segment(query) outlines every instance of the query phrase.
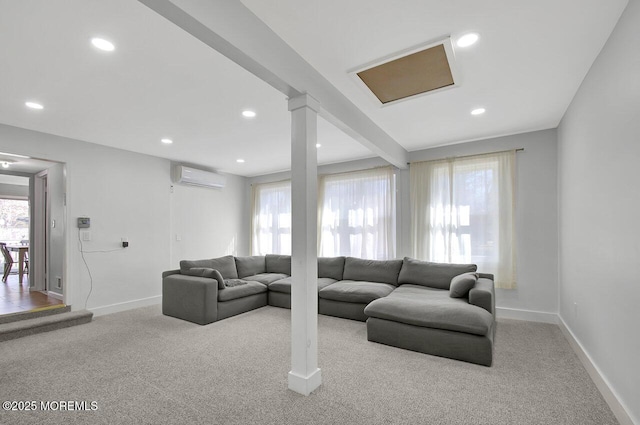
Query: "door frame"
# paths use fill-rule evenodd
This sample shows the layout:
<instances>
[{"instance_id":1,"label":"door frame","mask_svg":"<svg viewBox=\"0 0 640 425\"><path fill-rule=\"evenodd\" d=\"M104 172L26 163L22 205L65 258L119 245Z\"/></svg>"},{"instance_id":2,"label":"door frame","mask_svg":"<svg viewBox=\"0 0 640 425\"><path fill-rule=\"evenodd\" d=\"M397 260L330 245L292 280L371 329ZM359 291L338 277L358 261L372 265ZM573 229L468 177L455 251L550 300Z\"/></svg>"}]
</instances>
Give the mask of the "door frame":
<instances>
[{"instance_id":1,"label":"door frame","mask_svg":"<svg viewBox=\"0 0 640 425\"><path fill-rule=\"evenodd\" d=\"M34 175L34 206L33 211L34 233L31 238L30 245L30 290L39 291L46 291L50 285L49 279L50 249L50 235L48 231L48 223L50 222L51 206L50 192L48 189L48 170L44 170Z\"/></svg>"}]
</instances>

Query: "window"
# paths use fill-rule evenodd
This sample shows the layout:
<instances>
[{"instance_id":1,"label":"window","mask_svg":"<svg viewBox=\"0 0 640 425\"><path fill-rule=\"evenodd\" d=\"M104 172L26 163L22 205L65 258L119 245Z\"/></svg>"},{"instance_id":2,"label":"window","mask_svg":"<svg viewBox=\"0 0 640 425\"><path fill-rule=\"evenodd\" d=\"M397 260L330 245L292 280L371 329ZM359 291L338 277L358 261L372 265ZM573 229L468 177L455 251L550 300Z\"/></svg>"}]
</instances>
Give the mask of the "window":
<instances>
[{"instance_id":1,"label":"window","mask_svg":"<svg viewBox=\"0 0 640 425\"><path fill-rule=\"evenodd\" d=\"M23 241L29 239L29 200L0 199L0 240L9 244L19 244Z\"/></svg>"},{"instance_id":2,"label":"window","mask_svg":"<svg viewBox=\"0 0 640 425\"><path fill-rule=\"evenodd\" d=\"M395 257L395 181L393 171L390 167L377 169L321 176L319 180L319 256L350 256L374 259L386 259ZM252 223L252 245L251 250L253 255L278 254L291 255L291 181L283 181L269 184L257 184L252 187L253 212Z\"/></svg>"},{"instance_id":3,"label":"window","mask_svg":"<svg viewBox=\"0 0 640 425\"><path fill-rule=\"evenodd\" d=\"M252 185L252 215L251 230L252 234L251 249L253 255L278 254L291 255L291 181L286 181L272 183Z\"/></svg>"},{"instance_id":4,"label":"window","mask_svg":"<svg viewBox=\"0 0 640 425\"><path fill-rule=\"evenodd\" d=\"M478 156L412 163L410 169L413 256L427 261L456 263L476 263L479 271L494 274L497 288L515 288L514 200L515 150Z\"/></svg>"},{"instance_id":5,"label":"window","mask_svg":"<svg viewBox=\"0 0 640 425\"><path fill-rule=\"evenodd\" d=\"M395 182L393 170L389 167L369 170L321 176L320 180L319 207L320 215L319 256L351 256L372 259L386 259L395 257Z\"/></svg>"}]
</instances>

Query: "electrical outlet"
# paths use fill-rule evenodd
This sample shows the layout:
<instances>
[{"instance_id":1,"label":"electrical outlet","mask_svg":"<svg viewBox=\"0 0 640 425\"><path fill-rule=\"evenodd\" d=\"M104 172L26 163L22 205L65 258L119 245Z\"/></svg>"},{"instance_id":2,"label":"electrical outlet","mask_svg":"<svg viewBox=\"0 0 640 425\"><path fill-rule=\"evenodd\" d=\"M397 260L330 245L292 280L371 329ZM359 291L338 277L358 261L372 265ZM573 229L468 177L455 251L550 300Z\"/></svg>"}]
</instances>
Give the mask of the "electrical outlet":
<instances>
[{"instance_id":1,"label":"electrical outlet","mask_svg":"<svg viewBox=\"0 0 640 425\"><path fill-rule=\"evenodd\" d=\"M91 232L89 231L81 231L81 235L82 241L91 241Z\"/></svg>"},{"instance_id":2,"label":"electrical outlet","mask_svg":"<svg viewBox=\"0 0 640 425\"><path fill-rule=\"evenodd\" d=\"M121 238L122 246L124 248L125 248L129 246L128 238L124 237Z\"/></svg>"},{"instance_id":3,"label":"electrical outlet","mask_svg":"<svg viewBox=\"0 0 640 425\"><path fill-rule=\"evenodd\" d=\"M62 289L62 278L58 276L56 278L56 288L58 289Z\"/></svg>"}]
</instances>

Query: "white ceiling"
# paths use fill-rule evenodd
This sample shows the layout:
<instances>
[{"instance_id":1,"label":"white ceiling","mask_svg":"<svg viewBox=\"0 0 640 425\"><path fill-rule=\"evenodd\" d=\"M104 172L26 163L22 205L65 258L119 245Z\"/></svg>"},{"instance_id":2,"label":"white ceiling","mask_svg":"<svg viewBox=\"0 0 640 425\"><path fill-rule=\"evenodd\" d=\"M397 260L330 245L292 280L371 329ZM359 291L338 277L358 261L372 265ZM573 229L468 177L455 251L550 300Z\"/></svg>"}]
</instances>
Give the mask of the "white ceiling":
<instances>
[{"instance_id":1,"label":"white ceiling","mask_svg":"<svg viewBox=\"0 0 640 425\"><path fill-rule=\"evenodd\" d=\"M476 1L406 0L397 3L386 0L242 0L261 19L386 132L408 151L435 146L557 126L579 85L618 20L628 0L561 0L518 1L508 0ZM131 0L20 0L0 0L0 89L0 122L7 124L218 169L225 172L248 176L290 169L290 125L285 96L141 4ZM350 77L347 71L390 54L449 35L454 38L471 30L480 34L480 41L470 49L456 49L456 60L461 77L460 87L381 108ZM319 163L329 163L373 156L371 152L324 120L319 121ZM95 50L88 41L97 35L115 42L116 50L110 54ZM29 99L44 103L43 111L27 110L23 104ZM477 117L469 116L470 109L483 105L488 113ZM248 121L240 115L243 108L257 111L257 117ZM164 136L175 140L171 146L159 143Z\"/></svg>"}]
</instances>

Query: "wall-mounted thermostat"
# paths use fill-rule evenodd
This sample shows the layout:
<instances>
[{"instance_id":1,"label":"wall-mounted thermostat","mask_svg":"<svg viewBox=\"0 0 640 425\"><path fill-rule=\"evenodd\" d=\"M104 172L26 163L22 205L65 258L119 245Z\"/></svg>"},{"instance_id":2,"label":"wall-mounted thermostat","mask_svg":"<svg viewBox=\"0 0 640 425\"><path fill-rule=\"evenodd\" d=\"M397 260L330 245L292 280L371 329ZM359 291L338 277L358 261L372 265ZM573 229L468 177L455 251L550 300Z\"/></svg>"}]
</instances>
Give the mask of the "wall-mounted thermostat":
<instances>
[{"instance_id":1,"label":"wall-mounted thermostat","mask_svg":"<svg viewBox=\"0 0 640 425\"><path fill-rule=\"evenodd\" d=\"M90 218L88 217L78 217L77 222L78 229L79 228L89 228L90 226Z\"/></svg>"}]
</instances>

